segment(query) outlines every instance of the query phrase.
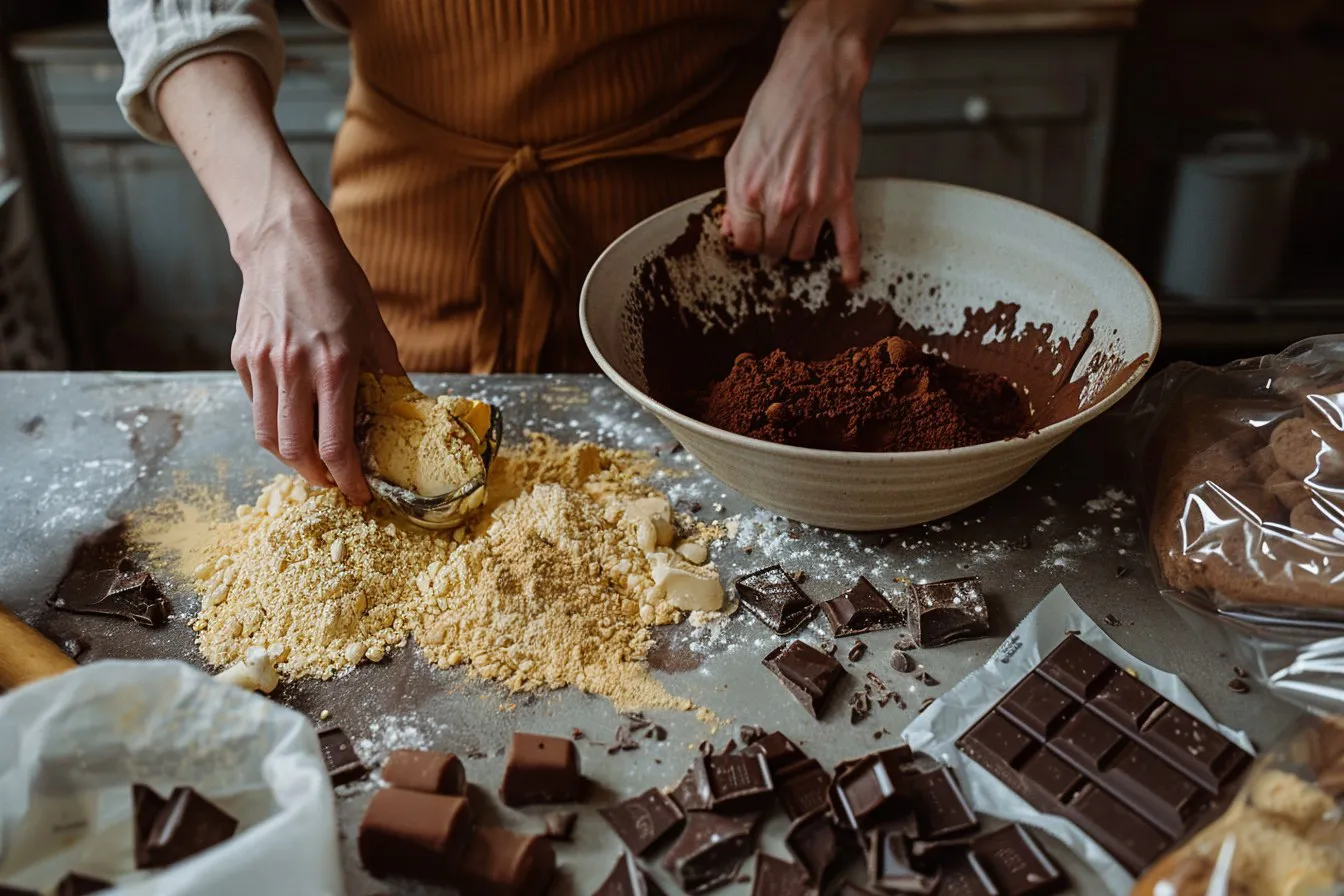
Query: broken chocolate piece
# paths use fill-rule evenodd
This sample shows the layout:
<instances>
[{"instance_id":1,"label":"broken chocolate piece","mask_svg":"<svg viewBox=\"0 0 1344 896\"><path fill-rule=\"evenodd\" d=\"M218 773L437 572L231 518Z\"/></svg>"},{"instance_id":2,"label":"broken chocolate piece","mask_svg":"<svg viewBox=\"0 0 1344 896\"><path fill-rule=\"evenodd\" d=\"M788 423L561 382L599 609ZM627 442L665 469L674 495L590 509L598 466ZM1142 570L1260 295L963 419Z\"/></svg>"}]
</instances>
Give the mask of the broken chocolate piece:
<instances>
[{"instance_id":1,"label":"broken chocolate piece","mask_svg":"<svg viewBox=\"0 0 1344 896\"><path fill-rule=\"evenodd\" d=\"M652 724L651 722L640 713L628 713L623 716L629 723L629 731L631 734L636 733Z\"/></svg>"},{"instance_id":2,"label":"broken chocolate piece","mask_svg":"<svg viewBox=\"0 0 1344 896\"><path fill-rule=\"evenodd\" d=\"M977 836L971 841L970 849L1002 896L1047 896L1065 890L1069 884L1068 878L1046 853L1032 835L1019 824L1011 824L1003 828Z\"/></svg>"},{"instance_id":3,"label":"broken chocolate piece","mask_svg":"<svg viewBox=\"0 0 1344 896\"><path fill-rule=\"evenodd\" d=\"M399 749L390 753L382 769L382 778L389 785L402 788L446 795L462 795L466 793L467 782L464 768L460 760L453 754L425 750Z\"/></svg>"},{"instance_id":4,"label":"broken chocolate piece","mask_svg":"<svg viewBox=\"0 0 1344 896\"><path fill-rule=\"evenodd\" d=\"M995 885L978 856L969 851L952 851L939 867L940 875L938 893L954 893L960 896L1006 896Z\"/></svg>"},{"instance_id":5,"label":"broken chocolate piece","mask_svg":"<svg viewBox=\"0 0 1344 896\"><path fill-rule=\"evenodd\" d=\"M754 819L746 818L734 819L708 812L697 812L688 815L685 829L663 860L663 866L673 873L682 889L691 894L700 894L733 881L744 862L753 852Z\"/></svg>"},{"instance_id":6,"label":"broken chocolate piece","mask_svg":"<svg viewBox=\"0 0 1344 896\"><path fill-rule=\"evenodd\" d=\"M703 811L708 809L708 795L701 792L697 785L696 779L693 770L688 770L682 779L669 795L685 813L696 811Z\"/></svg>"},{"instance_id":7,"label":"broken chocolate piece","mask_svg":"<svg viewBox=\"0 0 1344 896\"><path fill-rule=\"evenodd\" d=\"M516 732L512 737L507 757L505 770L499 793L504 804L513 807L542 803L556 803L571 802L578 799L582 782L577 751L572 741L564 738Z\"/></svg>"},{"instance_id":8,"label":"broken chocolate piece","mask_svg":"<svg viewBox=\"0 0 1344 896\"><path fill-rule=\"evenodd\" d=\"M548 839L566 842L572 841L573 832L577 819L577 813L573 811L558 811L548 813L544 816L545 830L544 834Z\"/></svg>"},{"instance_id":9,"label":"broken chocolate piece","mask_svg":"<svg viewBox=\"0 0 1344 896\"><path fill-rule=\"evenodd\" d=\"M602 809L598 812L637 857L645 853L666 835L678 827L685 818L683 811L673 799L656 788L651 788L641 794L609 807Z\"/></svg>"},{"instance_id":10,"label":"broken chocolate piece","mask_svg":"<svg viewBox=\"0 0 1344 896\"><path fill-rule=\"evenodd\" d=\"M544 896L555 873L556 859L553 845L542 837L522 835L502 828L478 827L471 837L454 880L460 893L487 896Z\"/></svg>"},{"instance_id":11,"label":"broken chocolate piece","mask_svg":"<svg viewBox=\"0 0 1344 896\"><path fill-rule=\"evenodd\" d=\"M905 624L905 618L871 583L866 577L860 576L857 583L847 592L822 604L822 609L831 626L834 637L842 637L897 627Z\"/></svg>"},{"instance_id":12,"label":"broken chocolate piece","mask_svg":"<svg viewBox=\"0 0 1344 896\"><path fill-rule=\"evenodd\" d=\"M159 627L166 623L170 606L148 573L137 571L124 561L123 569L85 570L72 570L58 585L56 592L48 601L48 605L56 609L72 613L113 616L128 619L147 627Z\"/></svg>"},{"instance_id":13,"label":"broken chocolate piece","mask_svg":"<svg viewBox=\"0 0 1344 896\"><path fill-rule=\"evenodd\" d=\"M709 809L716 812L727 814L755 811L765 808L773 794L773 782L766 757L761 751L701 756L693 763L691 771L695 785Z\"/></svg>"},{"instance_id":14,"label":"broken chocolate piece","mask_svg":"<svg viewBox=\"0 0 1344 896\"><path fill-rule=\"evenodd\" d=\"M28 890L0 884L0 896L42 896L35 891ZM95 879L89 878L85 880L93 881ZM58 894L63 891L58 890ZM98 892L96 890L91 892Z\"/></svg>"},{"instance_id":15,"label":"broken chocolate piece","mask_svg":"<svg viewBox=\"0 0 1344 896\"><path fill-rule=\"evenodd\" d=\"M85 896L113 888L113 883L74 872L70 872L58 883L53 896Z\"/></svg>"},{"instance_id":16,"label":"broken chocolate piece","mask_svg":"<svg viewBox=\"0 0 1344 896\"><path fill-rule=\"evenodd\" d=\"M852 662L857 662L862 658L866 651L867 647L865 643L860 640L856 640L847 653L848 659Z\"/></svg>"},{"instance_id":17,"label":"broken chocolate piece","mask_svg":"<svg viewBox=\"0 0 1344 896\"><path fill-rule=\"evenodd\" d=\"M758 738L743 751L744 755L759 753L764 756L772 776L777 782L781 776L790 774L792 770L810 761L797 745L781 732L775 731Z\"/></svg>"},{"instance_id":18,"label":"broken chocolate piece","mask_svg":"<svg viewBox=\"0 0 1344 896\"><path fill-rule=\"evenodd\" d=\"M860 690L851 695L849 703L851 711L851 724L855 724L866 719L872 710L872 702L867 690Z\"/></svg>"},{"instance_id":19,"label":"broken chocolate piece","mask_svg":"<svg viewBox=\"0 0 1344 896\"><path fill-rule=\"evenodd\" d=\"M667 729L660 724L654 723L646 730L644 735L646 739L653 739L657 741L665 741L668 734Z\"/></svg>"},{"instance_id":20,"label":"broken chocolate piece","mask_svg":"<svg viewBox=\"0 0 1344 896\"><path fill-rule=\"evenodd\" d=\"M816 718L820 719L832 691L845 672L840 663L813 647L801 641L794 641L789 644L780 646L765 657L763 664L772 671L790 693Z\"/></svg>"},{"instance_id":21,"label":"broken chocolate piece","mask_svg":"<svg viewBox=\"0 0 1344 896\"><path fill-rule=\"evenodd\" d=\"M827 812L821 808L794 821L785 836L785 846L805 869L809 879L819 888L824 887L841 859L841 844L836 830Z\"/></svg>"},{"instance_id":22,"label":"broken chocolate piece","mask_svg":"<svg viewBox=\"0 0 1344 896\"><path fill-rule=\"evenodd\" d=\"M756 873L751 892L752 896L816 896L818 891L810 884L806 870L798 864L774 857L759 851L756 855Z\"/></svg>"},{"instance_id":23,"label":"broken chocolate piece","mask_svg":"<svg viewBox=\"0 0 1344 896\"><path fill-rule=\"evenodd\" d=\"M136 869L143 869L153 867L149 864L148 847L149 839L155 824L167 801L150 787L138 783L132 785L133 817L133 850Z\"/></svg>"},{"instance_id":24,"label":"broken chocolate piece","mask_svg":"<svg viewBox=\"0 0 1344 896\"><path fill-rule=\"evenodd\" d=\"M781 780L777 779L776 792L780 802L790 820L795 820L827 805L827 800L832 781L831 776L816 760L808 759L801 766L791 766L787 776Z\"/></svg>"},{"instance_id":25,"label":"broken chocolate piece","mask_svg":"<svg viewBox=\"0 0 1344 896\"><path fill-rule=\"evenodd\" d=\"M363 777L369 772L357 755L350 739L339 726L331 726L318 731L319 745L333 786L339 786Z\"/></svg>"},{"instance_id":26,"label":"broken chocolate piece","mask_svg":"<svg viewBox=\"0 0 1344 896\"><path fill-rule=\"evenodd\" d=\"M628 853L622 853L612 870L593 896L666 896L662 890Z\"/></svg>"},{"instance_id":27,"label":"broken chocolate piece","mask_svg":"<svg viewBox=\"0 0 1344 896\"><path fill-rule=\"evenodd\" d=\"M758 725L741 725L739 732L739 738L745 746L751 746L766 735L765 729Z\"/></svg>"},{"instance_id":28,"label":"broken chocolate piece","mask_svg":"<svg viewBox=\"0 0 1344 896\"><path fill-rule=\"evenodd\" d=\"M898 649L893 652L891 663L892 668L899 673L910 673L916 666L915 661L903 650Z\"/></svg>"},{"instance_id":29,"label":"broken chocolate piece","mask_svg":"<svg viewBox=\"0 0 1344 896\"><path fill-rule=\"evenodd\" d=\"M386 788L375 793L366 810L358 832L357 847L362 864L369 873L377 877L393 875L440 883L451 882L454 870L461 862L472 836L473 814L466 797L434 794L397 788Z\"/></svg>"},{"instance_id":30,"label":"broken chocolate piece","mask_svg":"<svg viewBox=\"0 0 1344 896\"><path fill-rule=\"evenodd\" d=\"M613 743L607 746L607 755L613 755L619 752L638 749L639 745L630 735L630 731L623 725L618 727L615 733Z\"/></svg>"},{"instance_id":31,"label":"broken chocolate piece","mask_svg":"<svg viewBox=\"0 0 1344 896\"><path fill-rule=\"evenodd\" d=\"M812 619L819 609L798 586L797 582L779 566L775 565L744 575L735 580L735 589L743 605L776 633L783 635L790 634Z\"/></svg>"},{"instance_id":32,"label":"broken chocolate piece","mask_svg":"<svg viewBox=\"0 0 1344 896\"><path fill-rule=\"evenodd\" d=\"M237 820L190 787L179 787L174 789L157 816L144 846L145 868L165 868L205 851L231 838L239 826Z\"/></svg>"},{"instance_id":33,"label":"broken chocolate piece","mask_svg":"<svg viewBox=\"0 0 1344 896\"><path fill-rule=\"evenodd\" d=\"M1250 691L1250 687L1242 678L1234 678L1229 681L1227 685L1229 689L1236 693L1245 694Z\"/></svg>"},{"instance_id":34,"label":"broken chocolate piece","mask_svg":"<svg viewBox=\"0 0 1344 896\"><path fill-rule=\"evenodd\" d=\"M1122 625L1121 620L1117 617L1110 613L1108 613L1102 618L1103 623L1113 627L1117 627Z\"/></svg>"},{"instance_id":35,"label":"broken chocolate piece","mask_svg":"<svg viewBox=\"0 0 1344 896\"><path fill-rule=\"evenodd\" d=\"M916 642L922 647L933 647L985 635L989 630L988 610L978 576L908 586L908 615Z\"/></svg>"},{"instance_id":36,"label":"broken chocolate piece","mask_svg":"<svg viewBox=\"0 0 1344 896\"><path fill-rule=\"evenodd\" d=\"M979 825L978 819L963 795L951 768L940 767L930 771L906 775L905 782L909 803L913 810L919 837L926 839L941 839L975 830Z\"/></svg>"},{"instance_id":37,"label":"broken chocolate piece","mask_svg":"<svg viewBox=\"0 0 1344 896\"><path fill-rule=\"evenodd\" d=\"M867 833L865 844L870 882L885 892L890 892L928 895L938 891L939 878L937 873L925 873L915 868L910 855L908 834L902 829L883 827Z\"/></svg>"},{"instance_id":38,"label":"broken chocolate piece","mask_svg":"<svg viewBox=\"0 0 1344 896\"><path fill-rule=\"evenodd\" d=\"M934 687L940 684L939 680L925 670L921 670L915 677L925 686Z\"/></svg>"},{"instance_id":39,"label":"broken chocolate piece","mask_svg":"<svg viewBox=\"0 0 1344 896\"><path fill-rule=\"evenodd\" d=\"M1250 675L1245 669L1239 666L1234 666L1234 669L1233 669L1235 677L1240 678L1246 678Z\"/></svg>"},{"instance_id":40,"label":"broken chocolate piece","mask_svg":"<svg viewBox=\"0 0 1344 896\"><path fill-rule=\"evenodd\" d=\"M879 822L892 819L905 811L909 777L901 767L912 759L911 751L905 745L867 755L843 764L836 769L833 791L839 811L836 816L838 821L851 829L861 831L869 829Z\"/></svg>"}]
</instances>

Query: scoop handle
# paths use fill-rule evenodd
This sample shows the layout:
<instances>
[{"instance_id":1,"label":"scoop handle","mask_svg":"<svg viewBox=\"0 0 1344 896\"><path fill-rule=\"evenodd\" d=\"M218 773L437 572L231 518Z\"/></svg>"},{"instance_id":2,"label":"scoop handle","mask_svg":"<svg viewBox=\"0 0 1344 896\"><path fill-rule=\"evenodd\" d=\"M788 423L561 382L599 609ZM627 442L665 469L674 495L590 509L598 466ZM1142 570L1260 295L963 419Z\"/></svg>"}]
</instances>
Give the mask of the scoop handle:
<instances>
[{"instance_id":1,"label":"scoop handle","mask_svg":"<svg viewBox=\"0 0 1344 896\"><path fill-rule=\"evenodd\" d=\"M0 604L0 690L9 690L32 681L55 675L76 667L76 663L51 641L26 623L6 607Z\"/></svg>"}]
</instances>

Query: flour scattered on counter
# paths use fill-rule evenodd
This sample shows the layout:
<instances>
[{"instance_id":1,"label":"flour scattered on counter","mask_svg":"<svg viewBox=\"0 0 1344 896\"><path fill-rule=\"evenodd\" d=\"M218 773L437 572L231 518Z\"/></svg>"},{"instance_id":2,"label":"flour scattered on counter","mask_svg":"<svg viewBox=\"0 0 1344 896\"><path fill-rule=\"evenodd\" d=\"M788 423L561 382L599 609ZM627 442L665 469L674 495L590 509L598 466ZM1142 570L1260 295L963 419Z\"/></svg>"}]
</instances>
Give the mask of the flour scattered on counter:
<instances>
[{"instance_id":1,"label":"flour scattered on counter","mask_svg":"<svg viewBox=\"0 0 1344 896\"><path fill-rule=\"evenodd\" d=\"M1122 490L1113 488L1107 490L1099 497L1084 502L1084 509L1091 514L1106 513L1113 519L1122 519L1130 508L1135 506L1135 499Z\"/></svg>"}]
</instances>

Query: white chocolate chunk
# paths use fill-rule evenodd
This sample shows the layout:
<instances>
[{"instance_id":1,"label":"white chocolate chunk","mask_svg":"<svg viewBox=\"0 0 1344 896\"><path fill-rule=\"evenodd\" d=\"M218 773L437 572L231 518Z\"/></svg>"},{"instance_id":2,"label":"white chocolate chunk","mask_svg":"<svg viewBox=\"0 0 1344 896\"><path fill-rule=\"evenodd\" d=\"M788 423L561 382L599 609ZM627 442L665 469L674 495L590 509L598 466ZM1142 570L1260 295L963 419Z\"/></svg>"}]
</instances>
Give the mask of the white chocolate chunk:
<instances>
[{"instance_id":1,"label":"white chocolate chunk","mask_svg":"<svg viewBox=\"0 0 1344 896\"><path fill-rule=\"evenodd\" d=\"M227 668L215 676L217 680L238 686L248 690L259 691L266 694L271 693L278 684L279 678L274 666L275 660L267 649L253 646L247 649L244 659Z\"/></svg>"},{"instance_id":2,"label":"white chocolate chunk","mask_svg":"<svg viewBox=\"0 0 1344 896\"><path fill-rule=\"evenodd\" d=\"M702 610L711 611L720 609L724 601L724 592L715 567L698 567L674 560L666 554L658 553L650 556L654 583L663 588L668 602L678 609L686 611Z\"/></svg>"},{"instance_id":3,"label":"white chocolate chunk","mask_svg":"<svg viewBox=\"0 0 1344 896\"><path fill-rule=\"evenodd\" d=\"M676 547L676 552L689 562L697 566L702 565L708 560L708 550L706 546L697 542L690 541L686 541Z\"/></svg>"}]
</instances>

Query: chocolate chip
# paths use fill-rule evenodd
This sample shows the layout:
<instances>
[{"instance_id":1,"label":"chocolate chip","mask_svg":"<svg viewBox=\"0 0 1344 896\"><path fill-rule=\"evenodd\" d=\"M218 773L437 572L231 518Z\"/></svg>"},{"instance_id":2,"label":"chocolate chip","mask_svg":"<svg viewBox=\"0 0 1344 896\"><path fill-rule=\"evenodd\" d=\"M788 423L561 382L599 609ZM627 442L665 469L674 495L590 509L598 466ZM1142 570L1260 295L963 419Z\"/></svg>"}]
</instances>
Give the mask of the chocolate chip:
<instances>
[{"instance_id":1,"label":"chocolate chip","mask_svg":"<svg viewBox=\"0 0 1344 896\"><path fill-rule=\"evenodd\" d=\"M891 661L892 668L899 673L909 673L915 668L916 664L909 654L897 648L893 653Z\"/></svg>"},{"instance_id":2,"label":"chocolate chip","mask_svg":"<svg viewBox=\"0 0 1344 896\"><path fill-rule=\"evenodd\" d=\"M576 740L582 740L586 738L586 734L580 729L576 727L572 730L571 739Z\"/></svg>"},{"instance_id":3,"label":"chocolate chip","mask_svg":"<svg viewBox=\"0 0 1344 896\"><path fill-rule=\"evenodd\" d=\"M623 716L629 723L629 731L631 734L636 733L650 726L652 723L639 713L630 713Z\"/></svg>"},{"instance_id":4,"label":"chocolate chip","mask_svg":"<svg viewBox=\"0 0 1344 896\"><path fill-rule=\"evenodd\" d=\"M940 684L939 680L925 670L918 673L916 677L925 685L930 687L934 687Z\"/></svg>"},{"instance_id":5,"label":"chocolate chip","mask_svg":"<svg viewBox=\"0 0 1344 896\"><path fill-rule=\"evenodd\" d=\"M937 700L933 697L926 697L921 703L921 704L917 712L922 713Z\"/></svg>"},{"instance_id":6,"label":"chocolate chip","mask_svg":"<svg viewBox=\"0 0 1344 896\"><path fill-rule=\"evenodd\" d=\"M849 702L851 713L851 724L855 724L866 719L871 712L872 706L872 702L869 694L865 691L856 691L851 697Z\"/></svg>"},{"instance_id":7,"label":"chocolate chip","mask_svg":"<svg viewBox=\"0 0 1344 896\"><path fill-rule=\"evenodd\" d=\"M847 655L850 662L856 662L863 657L867 649L866 644L860 640L856 640L849 650Z\"/></svg>"},{"instance_id":8,"label":"chocolate chip","mask_svg":"<svg viewBox=\"0 0 1344 896\"><path fill-rule=\"evenodd\" d=\"M630 737L630 733L626 726L619 726L616 731L614 741L611 745L607 746L607 751L608 755L612 755L618 752L635 750L639 747L638 743Z\"/></svg>"},{"instance_id":9,"label":"chocolate chip","mask_svg":"<svg viewBox=\"0 0 1344 896\"><path fill-rule=\"evenodd\" d=\"M1110 613L1108 613L1103 617L1102 622L1110 626L1121 626L1123 623L1117 617Z\"/></svg>"},{"instance_id":10,"label":"chocolate chip","mask_svg":"<svg viewBox=\"0 0 1344 896\"><path fill-rule=\"evenodd\" d=\"M1245 669L1239 666L1234 666L1234 673L1237 678L1247 678L1249 674Z\"/></svg>"},{"instance_id":11,"label":"chocolate chip","mask_svg":"<svg viewBox=\"0 0 1344 896\"><path fill-rule=\"evenodd\" d=\"M645 731L645 739L653 739L659 741L665 741L667 737L667 730L659 724L654 723Z\"/></svg>"},{"instance_id":12,"label":"chocolate chip","mask_svg":"<svg viewBox=\"0 0 1344 896\"><path fill-rule=\"evenodd\" d=\"M1235 693L1244 694L1250 692L1250 687L1245 680L1238 678L1234 678L1228 681L1227 687Z\"/></svg>"}]
</instances>

